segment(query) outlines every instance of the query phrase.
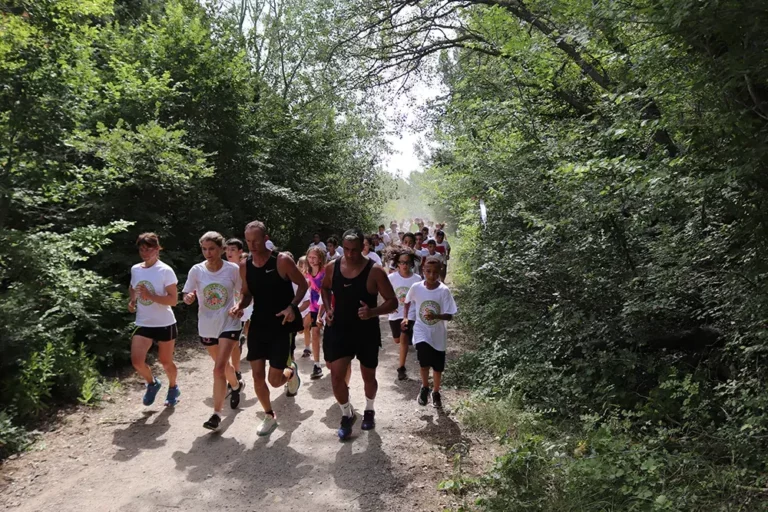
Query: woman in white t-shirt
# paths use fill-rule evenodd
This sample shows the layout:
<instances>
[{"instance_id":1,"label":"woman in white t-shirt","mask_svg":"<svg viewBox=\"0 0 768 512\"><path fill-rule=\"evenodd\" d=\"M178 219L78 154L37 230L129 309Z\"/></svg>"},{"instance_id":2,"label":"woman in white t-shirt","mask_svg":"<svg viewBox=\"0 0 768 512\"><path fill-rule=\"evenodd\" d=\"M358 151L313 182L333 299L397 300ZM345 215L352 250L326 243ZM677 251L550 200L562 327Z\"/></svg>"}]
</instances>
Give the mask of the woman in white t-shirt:
<instances>
[{"instance_id":1,"label":"woman in white t-shirt","mask_svg":"<svg viewBox=\"0 0 768 512\"><path fill-rule=\"evenodd\" d=\"M382 265L381 258L374 252L373 248L375 247L373 239L371 236L365 236L362 254L372 260L377 264Z\"/></svg>"},{"instance_id":2,"label":"woman in white t-shirt","mask_svg":"<svg viewBox=\"0 0 768 512\"><path fill-rule=\"evenodd\" d=\"M225 248L225 239L220 233L211 231L204 234L199 241L205 261L194 265L190 270L183 290L185 303L190 305L198 298L198 330L201 342L214 361L213 376L213 414L202 426L211 430L218 429L227 392L227 382L231 388L230 405L233 410L238 407L245 382L237 380L234 367L230 363L230 357L235 346L239 346L241 327L240 319L228 314L234 305L237 291L242 288L239 265L222 259Z\"/></svg>"},{"instance_id":3,"label":"woman in white t-shirt","mask_svg":"<svg viewBox=\"0 0 768 512\"><path fill-rule=\"evenodd\" d=\"M394 342L399 345L399 355L398 380L407 380L405 364L409 347L413 344L413 332L410 323L403 328L402 323L404 316L404 302L407 294L412 285L421 282L421 277L414 273L416 258L414 251L409 246L391 246L386 255L391 264L396 266L397 270L388 276L398 300L398 309L394 312L389 314L389 322ZM409 320L415 320L415 310L412 310L409 315Z\"/></svg>"},{"instance_id":4,"label":"woman in white t-shirt","mask_svg":"<svg viewBox=\"0 0 768 512\"><path fill-rule=\"evenodd\" d=\"M158 259L161 248L158 236L154 233L142 233L136 242L142 262L133 266L131 270L128 310L132 313L136 312L135 329L131 342L131 358L134 368L146 380L146 389L143 398L144 405L151 406L162 384L152 373L151 369L146 363L146 355L154 342L158 342L158 360L162 365L168 378L169 388L165 402L165 406L173 406L177 404L180 392L176 382L177 369L173 359L176 338L178 333L175 317L172 308L178 302L177 279L173 269Z\"/></svg>"}]
</instances>

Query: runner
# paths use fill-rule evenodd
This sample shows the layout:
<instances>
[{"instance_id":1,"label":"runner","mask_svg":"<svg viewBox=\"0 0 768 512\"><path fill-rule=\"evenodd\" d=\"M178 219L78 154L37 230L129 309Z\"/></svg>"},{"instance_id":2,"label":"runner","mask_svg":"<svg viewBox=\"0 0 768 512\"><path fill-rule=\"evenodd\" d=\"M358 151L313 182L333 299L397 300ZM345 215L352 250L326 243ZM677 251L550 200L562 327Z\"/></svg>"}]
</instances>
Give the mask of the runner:
<instances>
[{"instance_id":1,"label":"runner","mask_svg":"<svg viewBox=\"0 0 768 512\"><path fill-rule=\"evenodd\" d=\"M230 406L233 410L238 407L245 384L236 377L235 370L229 360L234 349L239 347L239 339L241 327L240 319L230 315L235 302L236 291L242 287L238 264L222 261L222 255L225 250L224 236L212 231L204 234L199 241L205 261L197 264L191 268L183 289L185 303L191 305L198 297L198 330L201 342L214 361L213 376L213 414L202 426L208 430L218 430L220 423L228 383L231 389Z\"/></svg>"},{"instance_id":2,"label":"runner","mask_svg":"<svg viewBox=\"0 0 768 512\"><path fill-rule=\"evenodd\" d=\"M325 277L322 286L323 301L326 309L326 324L323 347L325 358L331 374L333 392L342 412L341 425L338 431L339 438L343 440L350 436L356 416L349 398L347 376L353 356L359 359L366 400L362 426L363 431L375 428L374 401L378 387L376 376L381 338L378 316L397 310L397 298L384 270L362 254L365 237L360 230L347 230L343 238L344 257L327 264ZM376 307L378 294L385 300L381 306Z\"/></svg>"},{"instance_id":3,"label":"runner","mask_svg":"<svg viewBox=\"0 0 768 512\"><path fill-rule=\"evenodd\" d=\"M325 244L321 241L321 237L319 233L314 233L312 242L309 246L310 249L316 246L317 246L321 247L324 251L327 251L327 248Z\"/></svg>"},{"instance_id":4,"label":"runner","mask_svg":"<svg viewBox=\"0 0 768 512\"><path fill-rule=\"evenodd\" d=\"M398 223L393 219L390 223L390 230L387 232L391 240L391 243L395 243L402 240L402 236L400 236L401 231L398 230Z\"/></svg>"},{"instance_id":5,"label":"runner","mask_svg":"<svg viewBox=\"0 0 768 512\"><path fill-rule=\"evenodd\" d=\"M372 250L375 246L373 236L364 236L364 245L363 249L362 254L372 260L377 264L382 265L381 258Z\"/></svg>"},{"instance_id":6,"label":"runner","mask_svg":"<svg viewBox=\"0 0 768 512\"><path fill-rule=\"evenodd\" d=\"M421 276L421 259L422 255L420 250L417 249L417 239L415 234L409 232L404 234L403 239L403 246L409 248L413 251L415 256L414 259L413 272L417 275Z\"/></svg>"},{"instance_id":7,"label":"runner","mask_svg":"<svg viewBox=\"0 0 768 512\"><path fill-rule=\"evenodd\" d=\"M231 356L231 362L236 374L237 381L242 381L241 367L242 351L242 346L247 342L247 331L250 324L250 318L252 310L252 305L244 311L241 324L241 333L239 339L239 343L233 348ZM239 266L240 262L248 256L244 252L244 246L242 241L236 238L232 238L226 241L226 253L227 261ZM239 303L240 295L240 286L235 291L235 304Z\"/></svg>"},{"instance_id":8,"label":"runner","mask_svg":"<svg viewBox=\"0 0 768 512\"><path fill-rule=\"evenodd\" d=\"M326 242L327 248L327 261L332 261L339 257L343 256L343 252L338 242L337 238L333 237L329 237Z\"/></svg>"},{"instance_id":9,"label":"runner","mask_svg":"<svg viewBox=\"0 0 768 512\"><path fill-rule=\"evenodd\" d=\"M382 244L386 246L390 244L392 240L390 234L386 232L384 223L378 226L378 231L377 235Z\"/></svg>"},{"instance_id":10,"label":"runner","mask_svg":"<svg viewBox=\"0 0 768 512\"><path fill-rule=\"evenodd\" d=\"M253 311L248 336L248 353L247 358L251 365L256 394L265 412L265 417L256 433L261 436L269 435L277 426L276 416L272 408L267 380L274 388L286 384L286 396L296 396L301 383L296 363L291 360L291 334L302 330L301 316L298 307L306 293L309 284L289 256L268 250L265 245L268 240L268 231L261 221L252 221L245 228L246 241L251 253L247 261L240 265L240 276L243 283L241 302L233 308L233 315L240 317L247 306L253 301ZM267 359L270 365L268 376L266 370ZM298 286L294 293L292 282Z\"/></svg>"},{"instance_id":11,"label":"runner","mask_svg":"<svg viewBox=\"0 0 768 512\"><path fill-rule=\"evenodd\" d=\"M136 242L142 262L131 267L128 310L136 315L135 323L137 327L133 334L131 342L131 360L135 370L146 380L146 390L142 400L145 406L151 405L161 387L161 383L152 373L151 369L146 363L146 355L154 342L158 342L158 359L164 369L169 381L169 387L165 402L165 406L173 406L177 404L180 392L176 382L177 368L173 360L177 327L172 307L177 305L178 301L177 279L173 269L158 259L161 248L158 235L152 232L140 234Z\"/></svg>"},{"instance_id":12,"label":"runner","mask_svg":"<svg viewBox=\"0 0 768 512\"><path fill-rule=\"evenodd\" d=\"M318 302L320 295L323 279L325 275L326 252L317 247L309 249L307 253L307 259L309 270L305 275L310 285L310 304L311 326L311 334L313 358L313 369L311 375L312 380L321 378L323 373L320 364L320 327L318 324L318 316L320 309Z\"/></svg>"},{"instance_id":13,"label":"runner","mask_svg":"<svg viewBox=\"0 0 768 512\"><path fill-rule=\"evenodd\" d=\"M302 315L303 327L304 346L302 358L310 357L312 353L311 346L311 318L308 303L306 308L302 309L304 302L308 302L310 299L310 290L308 289L302 302L302 306L299 307ZM304 277L307 274L309 269L306 256L301 256L297 263L297 267Z\"/></svg>"},{"instance_id":14,"label":"runner","mask_svg":"<svg viewBox=\"0 0 768 512\"><path fill-rule=\"evenodd\" d=\"M450 258L451 246L445 238L445 232L441 229L436 232L435 236L436 246L436 252L444 256L444 261L442 270L441 275L441 279L444 283L447 273L447 265Z\"/></svg>"},{"instance_id":15,"label":"runner","mask_svg":"<svg viewBox=\"0 0 768 512\"><path fill-rule=\"evenodd\" d=\"M389 315L389 322L394 342L399 345L399 355L398 380L407 380L407 375L405 365L409 348L412 344L413 331L409 322L403 329L402 322L404 315L404 301L407 293L412 285L421 281L421 277L413 272L414 264L418 258L410 247L392 246L387 254L389 260L397 267L397 271L390 274L389 278L398 300L398 309ZM415 310L412 310L409 319L415 321Z\"/></svg>"}]
</instances>

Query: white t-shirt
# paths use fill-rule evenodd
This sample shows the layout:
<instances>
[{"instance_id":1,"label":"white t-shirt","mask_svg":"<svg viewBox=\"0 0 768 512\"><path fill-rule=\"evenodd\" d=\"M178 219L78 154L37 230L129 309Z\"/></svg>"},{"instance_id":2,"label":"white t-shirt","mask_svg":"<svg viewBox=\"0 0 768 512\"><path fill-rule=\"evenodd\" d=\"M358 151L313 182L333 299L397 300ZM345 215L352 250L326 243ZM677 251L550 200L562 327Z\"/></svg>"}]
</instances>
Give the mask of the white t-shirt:
<instances>
[{"instance_id":1,"label":"white t-shirt","mask_svg":"<svg viewBox=\"0 0 768 512\"><path fill-rule=\"evenodd\" d=\"M309 245L309 249L310 249L316 246L321 248L323 251L327 252L327 249L325 244L322 241L317 244L312 243Z\"/></svg>"},{"instance_id":2,"label":"white t-shirt","mask_svg":"<svg viewBox=\"0 0 768 512\"><path fill-rule=\"evenodd\" d=\"M152 293L159 296L167 296L166 287L172 285L176 285L178 281L173 269L159 260L149 268L142 267L142 262L131 267L131 286L135 291L139 284L143 284ZM171 306L159 304L149 300L144 301L136 291L136 317L135 324L140 327L165 327L175 324L176 320Z\"/></svg>"},{"instance_id":3,"label":"white t-shirt","mask_svg":"<svg viewBox=\"0 0 768 512\"><path fill-rule=\"evenodd\" d=\"M391 237L386 231L382 233L379 233L379 237L382 242L386 245L390 244L391 240Z\"/></svg>"},{"instance_id":4,"label":"white t-shirt","mask_svg":"<svg viewBox=\"0 0 768 512\"><path fill-rule=\"evenodd\" d=\"M367 257L372 260L376 263L382 266L382 262L381 258L374 252L372 251L368 253Z\"/></svg>"},{"instance_id":5,"label":"white t-shirt","mask_svg":"<svg viewBox=\"0 0 768 512\"><path fill-rule=\"evenodd\" d=\"M375 251L378 252L382 252L384 251L386 247L385 244L380 242L377 246L376 244Z\"/></svg>"},{"instance_id":6,"label":"white t-shirt","mask_svg":"<svg viewBox=\"0 0 768 512\"><path fill-rule=\"evenodd\" d=\"M419 275L415 274L408 278L404 278L398 272L394 272L388 276L393 287L398 301L398 309L394 312L389 314L388 320L401 320L404 316L404 308L405 298L411 286L416 283L421 282L421 278ZM409 313L409 320L415 320L415 310L413 307Z\"/></svg>"},{"instance_id":7,"label":"white t-shirt","mask_svg":"<svg viewBox=\"0 0 768 512\"><path fill-rule=\"evenodd\" d=\"M453 315L457 313L457 307L449 288L441 282L435 290L430 290L426 288L425 282L420 282L412 285L406 296L405 302L410 304L410 309L416 311L416 318L413 327L413 344L415 345L421 342L426 342L438 351L445 352L447 343L447 328L446 321L433 319L429 321L424 318L425 311L430 310L437 314L449 314Z\"/></svg>"},{"instance_id":8,"label":"white t-shirt","mask_svg":"<svg viewBox=\"0 0 768 512\"><path fill-rule=\"evenodd\" d=\"M309 285L304 297L299 305L300 306L304 304L305 302L309 302L311 298L310 295L311 291ZM310 309L308 305L307 308L303 311L301 313L302 318L304 318L310 314ZM295 294L298 289L298 285L292 282L293 289Z\"/></svg>"},{"instance_id":9,"label":"white t-shirt","mask_svg":"<svg viewBox=\"0 0 768 512\"><path fill-rule=\"evenodd\" d=\"M341 247L337 247L335 253L332 254L329 250L327 253L328 261L332 261L338 258L343 256L343 250Z\"/></svg>"},{"instance_id":10,"label":"white t-shirt","mask_svg":"<svg viewBox=\"0 0 768 512\"><path fill-rule=\"evenodd\" d=\"M205 262L198 263L191 268L182 292L189 293L195 291L198 303L198 328L199 336L206 338L217 338L224 332L241 330L240 319L230 316L229 312L235 304L235 297L242 288L239 266L226 260L221 269L215 272L210 271L206 266Z\"/></svg>"},{"instance_id":11,"label":"white t-shirt","mask_svg":"<svg viewBox=\"0 0 768 512\"><path fill-rule=\"evenodd\" d=\"M444 248L444 250L443 254L447 255L447 254L450 249L450 245L447 241L447 240L442 241L444 242L438 243L437 244L437 248L442 247ZM439 249L436 250L439 252Z\"/></svg>"}]
</instances>

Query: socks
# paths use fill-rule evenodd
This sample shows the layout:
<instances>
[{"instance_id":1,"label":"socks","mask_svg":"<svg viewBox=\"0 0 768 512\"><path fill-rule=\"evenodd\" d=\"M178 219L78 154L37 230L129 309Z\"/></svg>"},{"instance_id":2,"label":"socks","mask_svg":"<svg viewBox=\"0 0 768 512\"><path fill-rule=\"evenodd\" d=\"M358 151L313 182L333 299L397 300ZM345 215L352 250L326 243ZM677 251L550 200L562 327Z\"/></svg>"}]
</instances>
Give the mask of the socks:
<instances>
[{"instance_id":1,"label":"socks","mask_svg":"<svg viewBox=\"0 0 768 512\"><path fill-rule=\"evenodd\" d=\"M213 414L217 416L219 416L220 419L222 417L222 413L223 412L214 410Z\"/></svg>"},{"instance_id":2,"label":"socks","mask_svg":"<svg viewBox=\"0 0 768 512\"><path fill-rule=\"evenodd\" d=\"M374 410L374 399L369 399L371 398L366 397L366 409L364 410Z\"/></svg>"},{"instance_id":3,"label":"socks","mask_svg":"<svg viewBox=\"0 0 768 512\"><path fill-rule=\"evenodd\" d=\"M339 404L343 416L350 417L353 415L353 409L351 403L352 402L349 402L345 404Z\"/></svg>"}]
</instances>

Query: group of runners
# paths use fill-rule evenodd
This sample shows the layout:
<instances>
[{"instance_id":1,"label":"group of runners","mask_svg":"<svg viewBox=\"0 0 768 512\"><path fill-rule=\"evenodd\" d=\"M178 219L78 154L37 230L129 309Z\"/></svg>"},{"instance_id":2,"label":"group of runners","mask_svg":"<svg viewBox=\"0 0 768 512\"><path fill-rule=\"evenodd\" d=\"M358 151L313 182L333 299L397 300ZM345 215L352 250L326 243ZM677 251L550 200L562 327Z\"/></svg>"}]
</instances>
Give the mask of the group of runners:
<instances>
[{"instance_id":1,"label":"group of runners","mask_svg":"<svg viewBox=\"0 0 768 512\"><path fill-rule=\"evenodd\" d=\"M304 256L295 262L292 253L276 251L264 223L255 220L245 227L245 246L240 239L226 239L217 232L206 232L199 241L204 261L191 267L181 295L188 306L198 301L198 328L200 341L213 359L213 412L202 426L215 431L220 424L227 395L231 409L238 408L245 385L240 370L241 350L245 343L256 395L265 414L256 434L267 436L277 427L277 418L272 406L270 387L285 387L286 396L295 397L301 386L301 374L294 358L296 334L303 331L305 345L302 357L313 357L312 379L322 378L321 350L331 377L333 394L342 412L338 437L347 440L358 417L349 399L352 358L359 360L366 401L361 428L366 431L375 428L376 371L382 344L378 317L388 315L393 341L399 345L398 379L407 379L405 366L409 345L415 345L421 369L421 387L417 401L426 406L430 397L430 369L433 377L432 403L441 409L440 384L445 365L447 323L458 310L444 279L451 249L439 224L431 227L416 218L417 232L397 230L406 223L391 222L389 233L380 225L378 233L368 236L356 229L347 230L341 238L329 237L324 244L317 233ZM177 278L172 268L160 260L161 245L156 233L143 233L136 239L142 262L132 267L128 309L136 314L136 329L132 337L131 352L132 364L147 383L143 403L151 406L162 386L145 360L152 343L158 343L158 359L169 379L165 406L176 406L180 396L173 354L178 333L173 308L178 303Z\"/></svg>"}]
</instances>

